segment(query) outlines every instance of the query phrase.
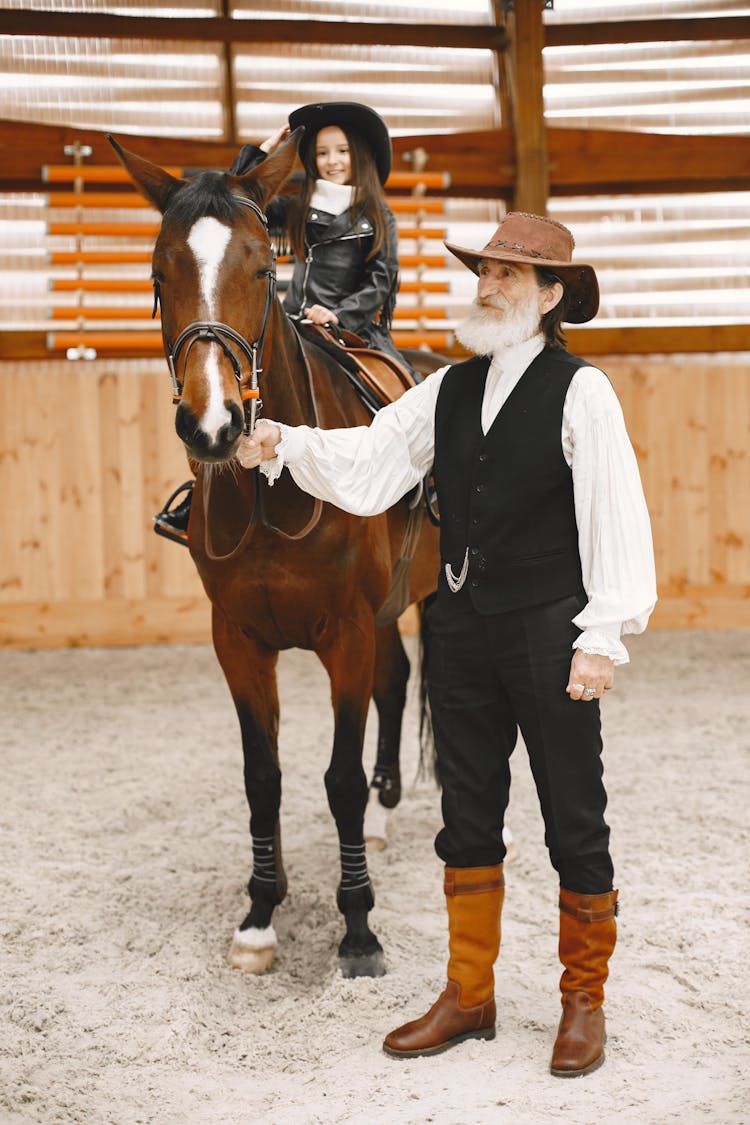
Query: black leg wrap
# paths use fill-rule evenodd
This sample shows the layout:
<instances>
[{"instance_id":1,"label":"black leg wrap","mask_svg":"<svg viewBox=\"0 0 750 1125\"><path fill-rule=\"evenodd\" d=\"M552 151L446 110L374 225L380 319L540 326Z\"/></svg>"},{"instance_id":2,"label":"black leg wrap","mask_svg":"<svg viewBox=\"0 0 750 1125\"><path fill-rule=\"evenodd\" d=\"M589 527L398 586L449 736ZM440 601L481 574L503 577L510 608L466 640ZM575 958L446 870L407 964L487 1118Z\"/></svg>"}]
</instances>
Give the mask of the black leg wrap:
<instances>
[{"instance_id":1,"label":"black leg wrap","mask_svg":"<svg viewBox=\"0 0 750 1125\"><path fill-rule=\"evenodd\" d=\"M365 843L354 845L340 844L341 880L339 887L339 895L365 890L370 895L370 903L367 909L371 909L374 902L368 874ZM343 911L339 901L339 909Z\"/></svg>"},{"instance_id":2,"label":"black leg wrap","mask_svg":"<svg viewBox=\"0 0 750 1125\"><path fill-rule=\"evenodd\" d=\"M270 925L273 910L284 898L280 893L276 873L274 842L274 837L260 837L252 836L253 860L253 872L248 885L248 891L252 904L250 912L239 928L244 929L250 926L264 928Z\"/></svg>"}]
</instances>

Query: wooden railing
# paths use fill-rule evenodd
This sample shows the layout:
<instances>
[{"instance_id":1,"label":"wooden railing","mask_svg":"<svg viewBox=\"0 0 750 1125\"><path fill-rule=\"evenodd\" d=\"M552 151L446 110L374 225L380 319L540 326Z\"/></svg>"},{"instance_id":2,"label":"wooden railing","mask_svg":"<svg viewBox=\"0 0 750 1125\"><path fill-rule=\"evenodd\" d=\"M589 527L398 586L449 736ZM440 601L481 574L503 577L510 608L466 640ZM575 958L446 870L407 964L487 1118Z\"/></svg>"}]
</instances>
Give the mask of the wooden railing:
<instances>
[{"instance_id":1,"label":"wooden railing","mask_svg":"<svg viewBox=\"0 0 750 1125\"><path fill-rule=\"evenodd\" d=\"M0 553L0 645L23 647L77 644L130 644L210 639L209 605L188 553L152 534L152 518L172 489L189 475L183 448L175 432L168 376L162 359L99 359L89 363L8 361L0 365L0 490L4 498L3 549ZM747 533L750 487L747 465L750 436L750 370L743 356L683 357L605 357L602 361L620 399L637 458L652 519L660 600L651 624L664 628L750 628L750 537Z\"/></svg>"}]
</instances>

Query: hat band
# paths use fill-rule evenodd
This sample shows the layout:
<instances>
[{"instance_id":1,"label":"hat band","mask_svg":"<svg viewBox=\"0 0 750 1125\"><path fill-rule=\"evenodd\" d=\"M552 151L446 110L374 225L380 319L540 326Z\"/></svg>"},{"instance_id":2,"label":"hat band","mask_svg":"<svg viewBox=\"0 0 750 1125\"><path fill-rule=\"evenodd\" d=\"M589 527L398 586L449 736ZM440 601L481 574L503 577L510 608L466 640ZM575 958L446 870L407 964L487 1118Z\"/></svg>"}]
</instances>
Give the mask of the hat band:
<instances>
[{"instance_id":1,"label":"hat band","mask_svg":"<svg viewBox=\"0 0 750 1125\"><path fill-rule=\"evenodd\" d=\"M530 257L541 259L547 257L541 252L534 249L529 249L521 243L510 243L504 240L498 239L488 243L484 250L486 251L496 248L504 249Z\"/></svg>"}]
</instances>

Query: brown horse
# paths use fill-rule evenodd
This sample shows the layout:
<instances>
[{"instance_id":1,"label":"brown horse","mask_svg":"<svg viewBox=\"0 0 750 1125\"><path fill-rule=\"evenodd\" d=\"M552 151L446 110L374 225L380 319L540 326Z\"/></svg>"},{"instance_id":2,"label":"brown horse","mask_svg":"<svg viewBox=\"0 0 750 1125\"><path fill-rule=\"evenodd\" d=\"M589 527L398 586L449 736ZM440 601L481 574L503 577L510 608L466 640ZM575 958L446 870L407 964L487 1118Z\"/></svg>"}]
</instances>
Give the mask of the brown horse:
<instances>
[{"instance_id":1,"label":"brown horse","mask_svg":"<svg viewBox=\"0 0 750 1125\"><path fill-rule=\"evenodd\" d=\"M243 176L206 171L184 181L111 142L138 189L164 216L153 254L154 297L161 302L163 336L177 405L176 428L197 474L188 536L190 550L211 603L213 642L240 720L254 866L248 887L252 907L234 935L229 964L256 973L271 966L276 940L271 917L287 891L279 829L281 777L277 743L279 708L275 670L279 651L296 647L315 651L330 677L335 737L324 784L340 842L341 875L336 902L347 927L338 951L343 976L380 975L385 971L382 948L367 923L374 900L367 867L362 826L369 789L361 760L368 704L373 697L379 720L376 784L386 805L398 802L398 750L409 666L395 621L382 625L375 620L389 593L394 565L402 549L410 513L406 499L382 516L361 519L308 497L285 472L271 489L258 472L241 469L235 455L242 437L252 428L259 392L266 416L289 423L341 427L368 423L369 415L339 364L315 344L303 341L275 298L275 260L263 209L286 181L295 162L296 135L259 166ZM437 531L426 519L421 527L409 576L409 601L419 602L435 589L438 567Z\"/></svg>"}]
</instances>

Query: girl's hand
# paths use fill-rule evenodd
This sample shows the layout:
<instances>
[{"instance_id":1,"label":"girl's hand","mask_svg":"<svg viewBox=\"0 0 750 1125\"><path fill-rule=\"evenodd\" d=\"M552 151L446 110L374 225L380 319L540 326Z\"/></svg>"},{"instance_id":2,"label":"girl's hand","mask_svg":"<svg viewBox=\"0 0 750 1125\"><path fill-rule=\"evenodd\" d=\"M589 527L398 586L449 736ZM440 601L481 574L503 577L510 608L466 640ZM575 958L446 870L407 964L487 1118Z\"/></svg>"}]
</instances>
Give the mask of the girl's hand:
<instances>
[{"instance_id":1,"label":"girl's hand","mask_svg":"<svg viewBox=\"0 0 750 1125\"><path fill-rule=\"evenodd\" d=\"M316 325L337 324L339 323L338 317L331 311L320 305L314 305L304 309L305 316Z\"/></svg>"},{"instance_id":2,"label":"girl's hand","mask_svg":"<svg viewBox=\"0 0 750 1125\"><path fill-rule=\"evenodd\" d=\"M253 434L242 438L236 456L243 468L250 469L257 467L261 461L273 459L276 455L275 450L281 439L281 430L275 423L266 421L258 421Z\"/></svg>"},{"instance_id":3,"label":"girl's hand","mask_svg":"<svg viewBox=\"0 0 750 1125\"><path fill-rule=\"evenodd\" d=\"M287 124L280 128L274 133L260 144L260 149L268 154L273 153L290 134L290 126Z\"/></svg>"}]
</instances>

